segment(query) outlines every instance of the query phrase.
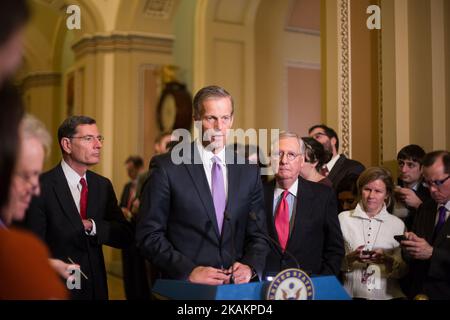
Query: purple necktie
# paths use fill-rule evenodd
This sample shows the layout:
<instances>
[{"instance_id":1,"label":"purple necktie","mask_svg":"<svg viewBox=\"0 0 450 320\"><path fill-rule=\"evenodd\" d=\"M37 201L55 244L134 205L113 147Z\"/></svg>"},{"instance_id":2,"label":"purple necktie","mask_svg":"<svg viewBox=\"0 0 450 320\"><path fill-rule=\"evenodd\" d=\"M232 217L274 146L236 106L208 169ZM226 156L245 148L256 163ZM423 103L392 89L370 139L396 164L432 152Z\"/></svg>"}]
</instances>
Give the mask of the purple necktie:
<instances>
[{"instance_id":1,"label":"purple necktie","mask_svg":"<svg viewBox=\"0 0 450 320\"><path fill-rule=\"evenodd\" d=\"M445 206L440 206L439 209L439 214L438 221L435 227L434 233L435 237L445 223L445 218L447 210Z\"/></svg>"},{"instance_id":2,"label":"purple necktie","mask_svg":"<svg viewBox=\"0 0 450 320\"><path fill-rule=\"evenodd\" d=\"M222 169L220 165L220 159L216 157L213 157L212 176L212 193L213 199L219 231L221 234L225 209L226 205L226 199L225 192L224 179Z\"/></svg>"}]
</instances>

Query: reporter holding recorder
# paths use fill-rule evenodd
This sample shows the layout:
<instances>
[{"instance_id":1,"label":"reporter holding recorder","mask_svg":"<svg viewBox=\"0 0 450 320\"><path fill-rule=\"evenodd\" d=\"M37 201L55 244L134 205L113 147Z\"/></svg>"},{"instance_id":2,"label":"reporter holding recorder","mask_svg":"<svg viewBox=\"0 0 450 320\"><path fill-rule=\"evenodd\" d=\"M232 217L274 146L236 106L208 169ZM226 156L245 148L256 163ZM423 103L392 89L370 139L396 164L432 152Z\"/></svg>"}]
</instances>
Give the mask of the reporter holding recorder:
<instances>
[{"instance_id":1,"label":"reporter holding recorder","mask_svg":"<svg viewBox=\"0 0 450 320\"><path fill-rule=\"evenodd\" d=\"M345 211L338 215L345 243L346 255L342 266L344 287L353 298L385 300L402 298L406 297L401 290L398 279L406 273L408 267L402 258L400 244L393 237L397 235L402 235L405 231L405 225L401 220L387 211L387 207L394 201L393 194L394 185L390 172L380 167L373 167L365 170L360 176L357 181L358 204L354 210Z\"/></svg>"}]
</instances>

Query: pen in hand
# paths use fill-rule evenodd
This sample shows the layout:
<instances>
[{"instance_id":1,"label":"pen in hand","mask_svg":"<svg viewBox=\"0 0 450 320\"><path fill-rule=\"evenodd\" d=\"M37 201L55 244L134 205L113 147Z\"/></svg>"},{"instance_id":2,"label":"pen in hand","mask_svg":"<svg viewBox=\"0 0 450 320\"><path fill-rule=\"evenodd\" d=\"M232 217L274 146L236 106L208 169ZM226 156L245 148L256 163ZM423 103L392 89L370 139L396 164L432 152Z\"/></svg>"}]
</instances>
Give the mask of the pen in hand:
<instances>
[{"instance_id":1,"label":"pen in hand","mask_svg":"<svg viewBox=\"0 0 450 320\"><path fill-rule=\"evenodd\" d=\"M88 280L88 277L82 272L81 268L79 269L82 276L87 280ZM69 256L68 259L71 264L76 264Z\"/></svg>"}]
</instances>

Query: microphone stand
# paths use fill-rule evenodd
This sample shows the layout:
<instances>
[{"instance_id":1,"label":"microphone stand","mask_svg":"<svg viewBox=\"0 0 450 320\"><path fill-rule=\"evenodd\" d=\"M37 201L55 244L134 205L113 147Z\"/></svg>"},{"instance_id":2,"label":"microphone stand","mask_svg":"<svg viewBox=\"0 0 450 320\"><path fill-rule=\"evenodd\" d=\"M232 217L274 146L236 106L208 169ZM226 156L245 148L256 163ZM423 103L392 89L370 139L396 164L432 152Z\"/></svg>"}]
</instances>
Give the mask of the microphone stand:
<instances>
[{"instance_id":1,"label":"microphone stand","mask_svg":"<svg viewBox=\"0 0 450 320\"><path fill-rule=\"evenodd\" d=\"M279 243L275 240L268 234L262 230L258 223L258 217L255 212L250 212L249 216L255 223L258 229L258 231L262 234L265 239L272 243L283 252L283 249ZM295 262L297 269L301 269L298 261L293 254L288 251L289 250L284 250L284 254L285 253Z\"/></svg>"},{"instance_id":2,"label":"microphone stand","mask_svg":"<svg viewBox=\"0 0 450 320\"><path fill-rule=\"evenodd\" d=\"M224 214L224 218L228 223L230 228L231 238L231 244L232 256L231 275L230 280L230 284L233 284L234 282L234 265L236 253L234 241L234 229L231 221L231 217L229 213L230 212L225 211Z\"/></svg>"}]
</instances>

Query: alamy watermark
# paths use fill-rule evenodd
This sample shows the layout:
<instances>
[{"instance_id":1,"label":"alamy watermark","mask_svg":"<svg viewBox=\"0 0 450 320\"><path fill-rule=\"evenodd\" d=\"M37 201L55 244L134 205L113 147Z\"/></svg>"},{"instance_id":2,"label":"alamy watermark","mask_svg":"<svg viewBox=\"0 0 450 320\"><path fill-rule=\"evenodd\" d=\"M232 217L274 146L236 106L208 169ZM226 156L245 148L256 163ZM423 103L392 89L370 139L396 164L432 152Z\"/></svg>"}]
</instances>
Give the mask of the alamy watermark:
<instances>
[{"instance_id":1,"label":"alamy watermark","mask_svg":"<svg viewBox=\"0 0 450 320\"><path fill-rule=\"evenodd\" d=\"M68 30L73 30L75 29L80 30L81 28L81 10L79 6L77 5L70 5L66 8L66 12L69 16L70 15L66 20L66 25Z\"/></svg>"},{"instance_id":2,"label":"alamy watermark","mask_svg":"<svg viewBox=\"0 0 450 320\"><path fill-rule=\"evenodd\" d=\"M243 146L247 144L254 146L257 153L256 156L261 167L261 175L271 175L275 172L271 165L270 157L269 156L274 148L277 148L280 131L279 129L256 129L252 128L244 131L243 129L228 129L226 137L227 144L227 149L232 148L232 142L238 146ZM222 133L213 129L209 129L203 132L202 121L195 121L193 134L189 131L185 129L177 129L173 131L171 140L176 141L183 141L175 145L171 151L171 159L173 163L177 165L182 164L202 164L202 159L197 152L192 153L191 142L196 139L208 143L204 148L208 151L212 151L218 147L214 142L213 136ZM229 152L227 155L227 164L241 164L248 163L250 159L246 159L244 154L237 152ZM255 160L251 162L257 163Z\"/></svg>"},{"instance_id":3,"label":"alamy watermark","mask_svg":"<svg viewBox=\"0 0 450 320\"><path fill-rule=\"evenodd\" d=\"M381 8L377 5L371 5L367 7L366 13L371 15L367 18L366 25L369 30L373 30L375 29L380 30L381 28Z\"/></svg>"},{"instance_id":4,"label":"alamy watermark","mask_svg":"<svg viewBox=\"0 0 450 320\"><path fill-rule=\"evenodd\" d=\"M73 290L75 289L80 290L81 288L81 269L77 267L69 266L68 269L70 275L66 280L66 286L68 290Z\"/></svg>"}]
</instances>

